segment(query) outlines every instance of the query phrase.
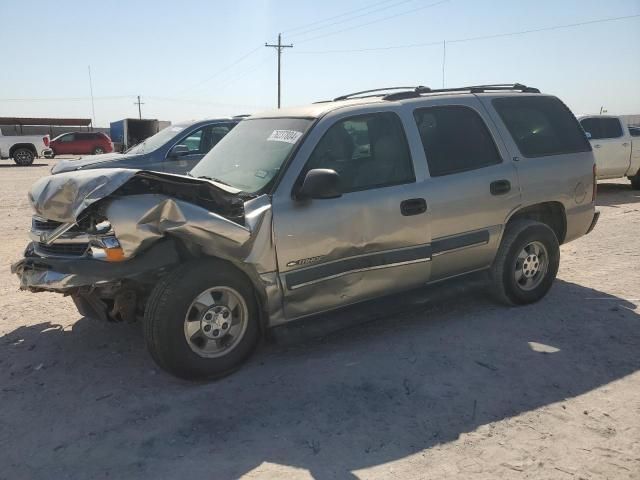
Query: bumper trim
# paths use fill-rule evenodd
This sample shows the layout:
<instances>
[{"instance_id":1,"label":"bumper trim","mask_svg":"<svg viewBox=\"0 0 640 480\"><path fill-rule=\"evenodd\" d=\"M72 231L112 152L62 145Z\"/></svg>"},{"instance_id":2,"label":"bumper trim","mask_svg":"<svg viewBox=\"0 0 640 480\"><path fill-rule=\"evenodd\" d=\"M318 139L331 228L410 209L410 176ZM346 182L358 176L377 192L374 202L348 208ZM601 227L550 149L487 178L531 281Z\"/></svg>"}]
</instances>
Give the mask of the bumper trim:
<instances>
[{"instance_id":1,"label":"bumper trim","mask_svg":"<svg viewBox=\"0 0 640 480\"><path fill-rule=\"evenodd\" d=\"M127 261L115 263L85 258L46 258L32 255L32 244L28 247L24 258L15 263L11 267L11 271L20 278L20 288L28 290L41 290L65 292L76 288L110 283L152 272L179 263L179 256L172 240L158 243L143 253Z\"/></svg>"}]
</instances>

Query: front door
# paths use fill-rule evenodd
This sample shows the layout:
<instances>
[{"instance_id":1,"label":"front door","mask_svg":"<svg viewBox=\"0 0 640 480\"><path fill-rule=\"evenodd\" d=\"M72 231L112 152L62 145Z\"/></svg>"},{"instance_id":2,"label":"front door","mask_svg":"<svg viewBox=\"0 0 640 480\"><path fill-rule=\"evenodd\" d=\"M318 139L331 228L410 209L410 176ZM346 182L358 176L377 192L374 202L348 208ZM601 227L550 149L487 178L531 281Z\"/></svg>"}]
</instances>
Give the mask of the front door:
<instances>
[{"instance_id":1,"label":"front door","mask_svg":"<svg viewBox=\"0 0 640 480\"><path fill-rule=\"evenodd\" d=\"M75 133L70 133L62 136L57 140L56 154L60 155L71 154L76 154L75 146L76 148L75 137Z\"/></svg>"},{"instance_id":2,"label":"front door","mask_svg":"<svg viewBox=\"0 0 640 480\"><path fill-rule=\"evenodd\" d=\"M273 200L273 222L279 272L284 292L285 313L289 319L323 311L424 283L429 279L431 250L427 206L422 178L416 181L416 171L400 117L391 111L361 115L335 114L322 120L302 147L293 164L299 172L298 184L308 170L322 168L335 170L341 176L342 196L330 199L296 200L291 194L291 185L281 185Z\"/></svg>"},{"instance_id":3,"label":"front door","mask_svg":"<svg viewBox=\"0 0 640 480\"><path fill-rule=\"evenodd\" d=\"M614 117L589 117L581 120L580 122L584 130L590 134L590 140L596 160L597 174L599 178L616 177L623 176L627 171L630 165L631 151L629 141L624 136L622 126L619 119Z\"/></svg>"}]
</instances>

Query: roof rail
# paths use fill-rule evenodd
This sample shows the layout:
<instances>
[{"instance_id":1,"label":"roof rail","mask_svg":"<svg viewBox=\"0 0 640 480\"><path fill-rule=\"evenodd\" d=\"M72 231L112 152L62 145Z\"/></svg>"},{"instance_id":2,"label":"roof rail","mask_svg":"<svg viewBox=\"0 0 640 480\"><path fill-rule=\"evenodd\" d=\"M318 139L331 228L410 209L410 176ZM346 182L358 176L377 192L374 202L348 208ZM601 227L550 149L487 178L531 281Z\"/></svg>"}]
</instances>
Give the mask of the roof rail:
<instances>
[{"instance_id":1,"label":"roof rail","mask_svg":"<svg viewBox=\"0 0 640 480\"><path fill-rule=\"evenodd\" d=\"M501 84L479 85L464 87L460 87L436 89L428 89L428 91L411 91L387 94L382 97L383 100L388 100L390 101L418 97L423 93L436 93L459 92L468 92L473 94L491 91L518 91L524 93L540 93L539 89L516 83L514 84Z\"/></svg>"},{"instance_id":2,"label":"roof rail","mask_svg":"<svg viewBox=\"0 0 640 480\"><path fill-rule=\"evenodd\" d=\"M471 93L482 93L488 91L519 91L525 93L540 93L540 90L534 87L529 87L519 83L514 83L512 84L496 84L478 85L463 87L447 88L431 90L434 92L445 92L468 91Z\"/></svg>"},{"instance_id":3,"label":"roof rail","mask_svg":"<svg viewBox=\"0 0 640 480\"><path fill-rule=\"evenodd\" d=\"M476 85L463 87L459 87L435 89L423 86L409 87L391 87L374 89L356 92L334 98L333 101L340 101L355 97L362 98L381 96L383 100L391 101L418 97L423 94L428 93L435 93L458 92L481 93L492 91L518 91L524 93L540 93L539 89L518 83L511 84L498 84ZM402 90L398 92L388 93L382 93L388 91ZM318 103L330 102L332 100L326 100Z\"/></svg>"},{"instance_id":4,"label":"roof rail","mask_svg":"<svg viewBox=\"0 0 640 480\"><path fill-rule=\"evenodd\" d=\"M390 87L367 90L352 93L340 96L333 99L333 101L339 101L348 99L354 97L359 97L378 96L383 94L379 93L376 95L363 95L378 92L383 92L393 90L403 90L416 93L418 92L422 93L426 93L432 90L427 87L421 86L406 86L402 87Z\"/></svg>"}]
</instances>

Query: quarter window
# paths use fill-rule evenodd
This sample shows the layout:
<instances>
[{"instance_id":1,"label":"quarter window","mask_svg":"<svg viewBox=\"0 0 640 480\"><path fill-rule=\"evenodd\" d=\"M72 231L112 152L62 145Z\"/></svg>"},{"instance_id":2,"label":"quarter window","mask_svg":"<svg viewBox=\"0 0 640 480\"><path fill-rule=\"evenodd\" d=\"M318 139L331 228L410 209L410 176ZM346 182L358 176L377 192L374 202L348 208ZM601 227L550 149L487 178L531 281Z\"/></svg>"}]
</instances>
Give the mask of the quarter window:
<instances>
[{"instance_id":1,"label":"quarter window","mask_svg":"<svg viewBox=\"0 0 640 480\"><path fill-rule=\"evenodd\" d=\"M477 169L496 164L502 161L492 137L481 117L472 109L461 106L445 106L418 109L414 111L414 116L420 135L429 168L430 175L434 177L452 174Z\"/></svg>"},{"instance_id":2,"label":"quarter window","mask_svg":"<svg viewBox=\"0 0 640 480\"><path fill-rule=\"evenodd\" d=\"M580 122L585 132L589 132L591 136L591 139L599 139L618 138L622 136L623 134L622 128L619 120L615 118L586 118Z\"/></svg>"},{"instance_id":3,"label":"quarter window","mask_svg":"<svg viewBox=\"0 0 640 480\"><path fill-rule=\"evenodd\" d=\"M334 169L340 176L343 193L408 183L415 181L413 166L407 142L401 122L397 115L385 112L354 117L339 121L329 128L317 145L311 155L305 171L317 168Z\"/></svg>"},{"instance_id":4,"label":"quarter window","mask_svg":"<svg viewBox=\"0 0 640 480\"><path fill-rule=\"evenodd\" d=\"M537 157L590 151L591 147L577 121L571 112L561 101L554 97L540 96L517 96L509 98L499 98L492 101L495 108L522 154L526 157Z\"/></svg>"}]
</instances>

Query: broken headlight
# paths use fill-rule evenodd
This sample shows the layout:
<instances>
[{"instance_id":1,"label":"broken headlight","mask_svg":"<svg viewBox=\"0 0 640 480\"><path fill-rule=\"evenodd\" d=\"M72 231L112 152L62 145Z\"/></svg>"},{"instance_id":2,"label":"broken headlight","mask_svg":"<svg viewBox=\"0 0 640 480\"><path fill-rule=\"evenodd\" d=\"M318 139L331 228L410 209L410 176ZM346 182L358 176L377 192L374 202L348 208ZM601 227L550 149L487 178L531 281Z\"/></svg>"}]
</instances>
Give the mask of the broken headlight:
<instances>
[{"instance_id":1,"label":"broken headlight","mask_svg":"<svg viewBox=\"0 0 640 480\"><path fill-rule=\"evenodd\" d=\"M104 261L117 262L126 260L124 252L109 222L105 220L95 225L93 235L91 236L90 247L90 251L93 258Z\"/></svg>"}]
</instances>

